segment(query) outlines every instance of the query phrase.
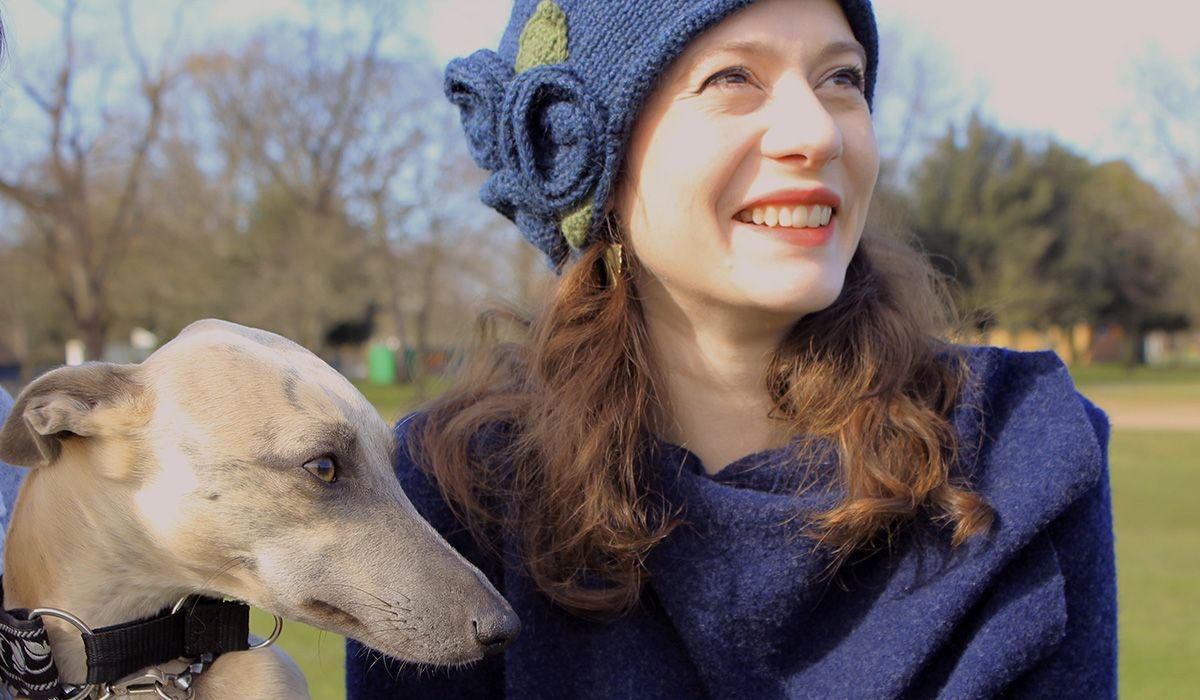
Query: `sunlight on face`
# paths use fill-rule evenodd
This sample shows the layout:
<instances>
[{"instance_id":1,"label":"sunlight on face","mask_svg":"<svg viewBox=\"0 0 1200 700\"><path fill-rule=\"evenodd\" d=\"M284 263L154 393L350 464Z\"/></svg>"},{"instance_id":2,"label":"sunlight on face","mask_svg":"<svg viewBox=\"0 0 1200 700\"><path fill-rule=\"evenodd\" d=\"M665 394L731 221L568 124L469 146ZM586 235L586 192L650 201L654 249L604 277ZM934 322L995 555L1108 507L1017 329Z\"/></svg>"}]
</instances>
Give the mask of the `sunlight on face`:
<instances>
[{"instance_id":1,"label":"sunlight on face","mask_svg":"<svg viewBox=\"0 0 1200 700\"><path fill-rule=\"evenodd\" d=\"M804 315L828 307L841 291L847 266L859 242L878 171L878 160L869 107L863 94L864 53L834 0L760 0L694 39L651 94L632 134L625 178L615 199L615 211L623 226L627 242L641 263L638 285L649 320L675 317L691 323L722 317L785 328Z\"/></svg>"}]
</instances>

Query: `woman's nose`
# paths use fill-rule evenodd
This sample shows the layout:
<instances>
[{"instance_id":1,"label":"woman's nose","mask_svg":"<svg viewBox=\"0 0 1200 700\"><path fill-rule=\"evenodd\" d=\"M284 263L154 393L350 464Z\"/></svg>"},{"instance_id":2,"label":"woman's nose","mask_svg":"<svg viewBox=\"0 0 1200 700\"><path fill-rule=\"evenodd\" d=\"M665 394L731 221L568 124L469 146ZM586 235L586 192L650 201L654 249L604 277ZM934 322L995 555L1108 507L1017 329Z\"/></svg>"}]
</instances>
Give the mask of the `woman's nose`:
<instances>
[{"instance_id":1,"label":"woman's nose","mask_svg":"<svg viewBox=\"0 0 1200 700\"><path fill-rule=\"evenodd\" d=\"M819 168L842 154L842 135L833 116L807 82L798 78L780 80L775 87L771 100L764 113L766 124L760 149L766 157L810 168Z\"/></svg>"}]
</instances>

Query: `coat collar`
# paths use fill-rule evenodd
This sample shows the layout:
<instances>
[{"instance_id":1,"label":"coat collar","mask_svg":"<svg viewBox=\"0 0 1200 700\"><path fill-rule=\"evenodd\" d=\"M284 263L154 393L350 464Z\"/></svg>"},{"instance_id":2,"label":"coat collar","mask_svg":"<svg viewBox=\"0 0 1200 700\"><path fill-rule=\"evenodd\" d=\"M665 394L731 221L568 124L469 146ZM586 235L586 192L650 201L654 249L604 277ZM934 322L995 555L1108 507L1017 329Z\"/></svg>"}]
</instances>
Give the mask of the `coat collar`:
<instances>
[{"instance_id":1,"label":"coat collar","mask_svg":"<svg viewBox=\"0 0 1200 700\"><path fill-rule=\"evenodd\" d=\"M1062 582L1052 546L1037 536L1100 477L1103 458L1099 441L1064 367L1052 354L1026 354L979 348L968 353L971 377L953 418L962 448L959 470L989 502L998 515L992 532L955 550L931 524L911 528L890 550L847 565L831 578L829 557L801 534L797 512L828 507L836 495L816 489L794 496L795 479L785 476L786 449L752 455L709 477L696 458L681 447L663 446L662 461L669 496L685 507L687 524L667 538L650 557L652 586L713 695L724 697L820 696L822 689L835 693L856 677L873 679L874 686L853 686L865 697L895 697L922 683L937 683L939 653L982 607L996 607L988 615L1001 621L1010 619L1022 629L1020 656L1030 666L1056 645L1066 624ZM803 678L802 692L792 692L786 686ZM831 474L833 465L821 465L821 473Z\"/></svg>"}]
</instances>

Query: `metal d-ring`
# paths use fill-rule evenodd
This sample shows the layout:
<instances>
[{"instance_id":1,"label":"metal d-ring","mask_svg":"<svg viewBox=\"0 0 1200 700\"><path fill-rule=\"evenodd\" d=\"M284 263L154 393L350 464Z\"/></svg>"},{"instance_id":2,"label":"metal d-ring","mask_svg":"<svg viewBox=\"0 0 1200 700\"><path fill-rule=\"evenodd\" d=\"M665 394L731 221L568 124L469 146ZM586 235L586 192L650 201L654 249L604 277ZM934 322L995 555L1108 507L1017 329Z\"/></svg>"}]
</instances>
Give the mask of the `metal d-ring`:
<instances>
[{"instance_id":1,"label":"metal d-ring","mask_svg":"<svg viewBox=\"0 0 1200 700\"><path fill-rule=\"evenodd\" d=\"M247 650L255 650L267 647L273 644L280 636L282 632L284 622L282 617L273 613L274 623L274 628L270 636L262 642L248 646ZM171 613L173 615L179 611L190 596L191 595L182 597L172 608Z\"/></svg>"},{"instance_id":2,"label":"metal d-ring","mask_svg":"<svg viewBox=\"0 0 1200 700\"><path fill-rule=\"evenodd\" d=\"M277 614L272 614L274 618L274 628L271 635L266 639L260 643L248 646L248 650L255 650L264 648L273 644L280 637L283 627L283 618Z\"/></svg>"},{"instance_id":3,"label":"metal d-ring","mask_svg":"<svg viewBox=\"0 0 1200 700\"><path fill-rule=\"evenodd\" d=\"M71 624L84 635L92 636L93 632L82 620L68 612L53 608L37 608L30 611L29 618L41 616L48 616L61 619ZM63 700L79 700L85 697L89 694L97 687L95 684L85 683L76 693Z\"/></svg>"}]
</instances>

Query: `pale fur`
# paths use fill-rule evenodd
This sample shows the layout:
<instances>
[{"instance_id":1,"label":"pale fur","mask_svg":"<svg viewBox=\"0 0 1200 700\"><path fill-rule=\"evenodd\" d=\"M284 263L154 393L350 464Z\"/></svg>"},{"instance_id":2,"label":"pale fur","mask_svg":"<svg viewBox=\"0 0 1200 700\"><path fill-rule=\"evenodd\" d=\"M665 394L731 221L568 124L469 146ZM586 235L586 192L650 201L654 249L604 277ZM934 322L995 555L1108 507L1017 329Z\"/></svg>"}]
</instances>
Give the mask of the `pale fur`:
<instances>
[{"instance_id":1,"label":"pale fur","mask_svg":"<svg viewBox=\"0 0 1200 700\"><path fill-rule=\"evenodd\" d=\"M223 322L198 321L137 366L96 365L55 370L22 391L0 435L0 459L33 467L19 494L5 548L5 607L52 607L68 610L95 628L150 616L189 593L233 597L274 613L357 639L392 656L421 663L454 665L479 660L487 651L475 627L515 634L516 616L482 574L447 545L411 506L392 474L393 434L381 417L349 382L310 352L276 335ZM198 678L197 698L306 698L305 681L293 663L271 649L226 655ZM76 683L85 673L81 639L64 623L45 617L61 677ZM308 460L329 454L339 458L339 481L326 485L302 467Z\"/></svg>"}]
</instances>

